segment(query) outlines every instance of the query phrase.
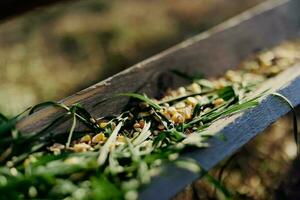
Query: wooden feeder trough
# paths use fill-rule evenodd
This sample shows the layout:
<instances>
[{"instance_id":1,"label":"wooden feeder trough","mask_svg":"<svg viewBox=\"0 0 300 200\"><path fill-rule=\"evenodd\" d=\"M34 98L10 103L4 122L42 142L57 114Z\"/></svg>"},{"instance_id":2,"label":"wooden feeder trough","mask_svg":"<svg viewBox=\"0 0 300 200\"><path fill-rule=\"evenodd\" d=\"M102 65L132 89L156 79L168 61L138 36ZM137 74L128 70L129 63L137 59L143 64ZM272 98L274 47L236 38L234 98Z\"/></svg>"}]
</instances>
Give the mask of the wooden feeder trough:
<instances>
[{"instance_id":1,"label":"wooden feeder trough","mask_svg":"<svg viewBox=\"0 0 300 200\"><path fill-rule=\"evenodd\" d=\"M300 0L269 0L209 30L183 42L105 80L60 101L68 106L78 102L83 106L95 117L99 117L114 113L119 113L129 99L124 97L110 101L104 101L109 97L117 93L130 92L146 93L150 97L160 96L162 91L168 87L175 87L184 84L181 79L172 75L171 70L175 69L188 74L201 72L207 77L215 77L221 75L226 71L239 64L242 60L260 50L273 47L286 40L297 38L300 31ZM217 121L209 127L208 131L217 135L221 133L226 136L227 141L222 141L213 136L208 142L214 148L199 149L184 155L198 161L205 170L209 170L225 158L229 156L255 136L260 133L279 118L289 112L290 108L272 95L267 95L257 107L235 115ZM169 199L198 177L194 174L185 170L166 166L162 174L154 178L150 185L140 192L140 199ZM268 89L282 94L292 102L293 106L300 105L300 62L276 76L268 80L257 90L257 94ZM54 108L48 108L39 111L19 122L17 127L25 132L38 131L57 116L60 111ZM59 127L57 131L63 131L69 128L68 122Z\"/></svg>"}]
</instances>

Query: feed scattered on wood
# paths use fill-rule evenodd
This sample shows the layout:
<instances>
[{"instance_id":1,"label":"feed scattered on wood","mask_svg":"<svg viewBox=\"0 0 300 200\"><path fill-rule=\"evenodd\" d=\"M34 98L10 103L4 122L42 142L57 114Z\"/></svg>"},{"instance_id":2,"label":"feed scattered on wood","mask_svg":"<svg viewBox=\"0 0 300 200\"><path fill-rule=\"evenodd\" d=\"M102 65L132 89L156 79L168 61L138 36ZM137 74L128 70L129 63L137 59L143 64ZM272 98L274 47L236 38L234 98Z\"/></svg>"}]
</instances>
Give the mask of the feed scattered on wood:
<instances>
[{"instance_id":1,"label":"feed scattered on wood","mask_svg":"<svg viewBox=\"0 0 300 200\"><path fill-rule=\"evenodd\" d=\"M206 140L208 136L201 133L216 120L253 107L259 103L257 99L247 99L247 94L257 88L259 84L281 72L300 59L300 45L296 42L281 45L271 50L261 52L242 63L240 69L227 71L224 76L214 79L194 79L190 85L173 90L167 90L164 99L151 99L141 94L127 93L118 95L131 97L132 100L128 109L117 116L94 119L84 108L77 104L69 107L55 103L47 102L47 105L59 106L67 111L39 132L23 134L16 130L15 125L18 118L8 119L0 114L0 134L2 138L0 142L0 161L2 165L0 169L0 194L9 199L27 198L82 199L137 199L138 189L149 182L153 176L159 173L159 169L165 162L177 160L182 152L191 147L207 148ZM73 120L71 131L66 134L57 134L54 128L67 119ZM76 121L80 121L88 128L87 132L75 132ZM45 104L33 108L43 107Z\"/></svg>"}]
</instances>

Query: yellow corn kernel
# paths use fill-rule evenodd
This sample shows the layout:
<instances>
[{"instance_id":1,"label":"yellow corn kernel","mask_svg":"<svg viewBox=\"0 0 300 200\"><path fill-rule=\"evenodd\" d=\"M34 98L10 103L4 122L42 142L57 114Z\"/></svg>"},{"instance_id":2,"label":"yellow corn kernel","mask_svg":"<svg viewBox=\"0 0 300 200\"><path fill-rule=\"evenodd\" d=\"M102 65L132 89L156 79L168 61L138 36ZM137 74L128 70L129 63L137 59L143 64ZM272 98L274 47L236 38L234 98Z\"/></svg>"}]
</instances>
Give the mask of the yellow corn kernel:
<instances>
[{"instance_id":1,"label":"yellow corn kernel","mask_svg":"<svg viewBox=\"0 0 300 200\"><path fill-rule=\"evenodd\" d=\"M188 89L192 92L196 93L200 93L201 92L201 88L200 85L196 83L192 83L189 87L188 85Z\"/></svg>"},{"instance_id":2,"label":"yellow corn kernel","mask_svg":"<svg viewBox=\"0 0 300 200\"><path fill-rule=\"evenodd\" d=\"M181 109L185 107L187 105L183 102L179 102L175 104L175 108L177 109Z\"/></svg>"},{"instance_id":3,"label":"yellow corn kernel","mask_svg":"<svg viewBox=\"0 0 300 200\"><path fill-rule=\"evenodd\" d=\"M99 125L101 129L102 127L102 129L106 127L108 124L107 122L100 122Z\"/></svg>"},{"instance_id":4,"label":"yellow corn kernel","mask_svg":"<svg viewBox=\"0 0 300 200\"><path fill-rule=\"evenodd\" d=\"M85 143L78 143L80 144L75 144L73 148L74 151L77 152L85 152L91 148L91 146Z\"/></svg>"},{"instance_id":5,"label":"yellow corn kernel","mask_svg":"<svg viewBox=\"0 0 300 200\"><path fill-rule=\"evenodd\" d=\"M186 91L187 90L183 87L179 87L181 88L178 88L178 91L179 95L185 95Z\"/></svg>"},{"instance_id":6,"label":"yellow corn kernel","mask_svg":"<svg viewBox=\"0 0 300 200\"><path fill-rule=\"evenodd\" d=\"M124 136L122 135L118 135L117 137L117 141L120 142L125 143L126 141Z\"/></svg>"},{"instance_id":7,"label":"yellow corn kernel","mask_svg":"<svg viewBox=\"0 0 300 200\"><path fill-rule=\"evenodd\" d=\"M172 105L171 107L169 107L167 111L168 111L169 114L173 115L177 113L176 107L175 109Z\"/></svg>"},{"instance_id":8,"label":"yellow corn kernel","mask_svg":"<svg viewBox=\"0 0 300 200\"><path fill-rule=\"evenodd\" d=\"M189 97L186 99L186 103L189 105L195 106L198 102L198 100L194 97Z\"/></svg>"},{"instance_id":9,"label":"yellow corn kernel","mask_svg":"<svg viewBox=\"0 0 300 200\"><path fill-rule=\"evenodd\" d=\"M144 120L140 120L139 122L140 126L140 128L143 128L145 124L145 121Z\"/></svg>"},{"instance_id":10,"label":"yellow corn kernel","mask_svg":"<svg viewBox=\"0 0 300 200\"><path fill-rule=\"evenodd\" d=\"M49 147L50 152L51 151L56 155L61 153L61 149L62 150L66 147L63 145L58 143L54 143L53 145Z\"/></svg>"},{"instance_id":11,"label":"yellow corn kernel","mask_svg":"<svg viewBox=\"0 0 300 200\"><path fill-rule=\"evenodd\" d=\"M92 139L92 143L98 144L96 143L102 143L106 141L107 139L107 138L104 133L98 133L100 134L96 134Z\"/></svg>"},{"instance_id":12,"label":"yellow corn kernel","mask_svg":"<svg viewBox=\"0 0 300 200\"><path fill-rule=\"evenodd\" d=\"M184 122L184 118L181 114L177 113L172 116L172 121L175 123L183 123Z\"/></svg>"},{"instance_id":13,"label":"yellow corn kernel","mask_svg":"<svg viewBox=\"0 0 300 200\"><path fill-rule=\"evenodd\" d=\"M90 135L87 135L83 136L80 140L81 143L87 143L91 142L91 136Z\"/></svg>"},{"instance_id":14,"label":"yellow corn kernel","mask_svg":"<svg viewBox=\"0 0 300 200\"><path fill-rule=\"evenodd\" d=\"M217 99L213 101L214 106L218 106L224 103L224 99L220 98Z\"/></svg>"},{"instance_id":15,"label":"yellow corn kernel","mask_svg":"<svg viewBox=\"0 0 300 200\"><path fill-rule=\"evenodd\" d=\"M192 108L193 107L189 106L185 108L183 112L183 117L184 115L185 120L191 119L192 117Z\"/></svg>"},{"instance_id":16,"label":"yellow corn kernel","mask_svg":"<svg viewBox=\"0 0 300 200\"><path fill-rule=\"evenodd\" d=\"M159 130L164 130L165 128L166 127L162 124L159 124L158 127Z\"/></svg>"},{"instance_id":17,"label":"yellow corn kernel","mask_svg":"<svg viewBox=\"0 0 300 200\"><path fill-rule=\"evenodd\" d=\"M202 100L202 96L198 95L196 95L195 98L199 101L201 101Z\"/></svg>"}]
</instances>

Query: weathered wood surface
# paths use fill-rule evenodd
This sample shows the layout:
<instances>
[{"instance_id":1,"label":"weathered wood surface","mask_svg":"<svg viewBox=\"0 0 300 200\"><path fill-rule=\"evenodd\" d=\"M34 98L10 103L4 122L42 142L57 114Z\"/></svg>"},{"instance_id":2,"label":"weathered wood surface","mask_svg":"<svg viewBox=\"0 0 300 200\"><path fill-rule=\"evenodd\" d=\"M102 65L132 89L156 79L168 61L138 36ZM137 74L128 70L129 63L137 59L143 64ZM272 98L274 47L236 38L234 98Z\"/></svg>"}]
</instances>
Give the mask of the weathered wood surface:
<instances>
[{"instance_id":1,"label":"weathered wood surface","mask_svg":"<svg viewBox=\"0 0 300 200\"><path fill-rule=\"evenodd\" d=\"M280 93L290 100L293 105L296 106L300 104L300 96L298 91L300 91L300 63L297 63L295 66L287 70L276 77L267 81L254 93L250 95L254 97L269 89L267 96L263 97L259 106L245 112L234 115L230 117L218 120L211 126L207 129L207 133L216 133L216 137L211 138L208 142L211 147L190 152L183 155L185 157L192 158L199 162L199 163L203 169L208 170L215 166L219 162L228 156L233 154L236 150L242 146L255 136L260 133L272 123L290 111L289 105L281 99L271 94L271 93L276 92ZM161 175L157 177L155 177L151 184L141 191L140 198L144 200L159 199L169 199L179 192L185 186L199 178L199 176L183 169L176 168L173 166L166 166ZM219 139L219 133L226 137L226 141Z\"/></svg>"},{"instance_id":2,"label":"weathered wood surface","mask_svg":"<svg viewBox=\"0 0 300 200\"><path fill-rule=\"evenodd\" d=\"M108 101L103 100L118 92L144 92L151 96L157 96L164 86L177 87L181 82L170 75L169 71L174 68L187 73L194 73L201 72L208 76L219 76L228 69L238 65L241 60L259 50L272 47L284 40L297 37L300 29L300 0L270 0L206 32L194 37L122 72L110 78L73 95L61 101L66 104L80 103L85 107L96 117L104 116L108 114L120 112L127 101L126 97ZM204 169L208 170L227 156L231 154L280 117L289 111L289 107L274 96L268 95L263 100L259 106L246 112L222 119L213 124L207 131L214 133L222 133L228 138L227 142L221 141L215 137L209 140L209 144L213 147L191 152L185 155L196 159ZM186 185L196 179L198 176L187 171L167 166L165 172L154 179L150 186L141 191L140 199L169 199L182 189ZM300 104L300 95L298 95L300 88L300 64L297 65L263 84L257 93L266 89L272 89L269 91L278 91L284 95L295 105ZM26 118L19 123L18 127L25 131L37 131L56 117L58 113L56 109L43 109L30 117ZM62 126L60 132L68 126Z\"/></svg>"},{"instance_id":3,"label":"weathered wood surface","mask_svg":"<svg viewBox=\"0 0 300 200\"><path fill-rule=\"evenodd\" d=\"M299 0L271 0L234 18L222 24L177 45L130 68L116 75L60 101L67 105L78 103L82 105L96 117L106 116L106 115L119 112L127 102L128 98L120 98L109 101L103 101L115 93L126 92L144 92L150 96L155 96L159 95L160 91L166 87L176 87L182 83L170 74L170 69L176 69L191 74L200 72L207 76L216 76L220 75L230 68L237 66L240 61L249 55L261 49L272 47L281 41L295 37L298 35L300 21ZM17 126L25 132L39 130L56 117L60 112L56 109L51 108L42 110L31 116L21 121ZM61 130L66 128L66 126L61 126Z\"/></svg>"},{"instance_id":4,"label":"weathered wood surface","mask_svg":"<svg viewBox=\"0 0 300 200\"><path fill-rule=\"evenodd\" d=\"M31 10L52 4L58 3L66 1L70 1L68 0L1 0L0 3L0 21L3 20L22 14Z\"/></svg>"}]
</instances>

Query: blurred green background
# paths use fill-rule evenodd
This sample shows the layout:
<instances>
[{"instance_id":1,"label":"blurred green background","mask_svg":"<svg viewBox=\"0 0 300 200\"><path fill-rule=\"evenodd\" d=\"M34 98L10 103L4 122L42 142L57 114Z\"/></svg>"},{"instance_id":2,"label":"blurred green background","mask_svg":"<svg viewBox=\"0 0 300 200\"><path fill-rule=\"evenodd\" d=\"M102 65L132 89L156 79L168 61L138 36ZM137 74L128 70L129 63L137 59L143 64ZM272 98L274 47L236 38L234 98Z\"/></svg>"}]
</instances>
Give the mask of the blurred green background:
<instances>
[{"instance_id":1,"label":"blurred green background","mask_svg":"<svg viewBox=\"0 0 300 200\"><path fill-rule=\"evenodd\" d=\"M2 23L0 29L0 111L9 115L13 115L38 102L49 100L58 100L122 70L183 40L209 28L253 6L262 0L150 0L112 0L108 1L102 0L84 0L79 1L73 1L34 11Z\"/></svg>"}]
</instances>

